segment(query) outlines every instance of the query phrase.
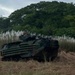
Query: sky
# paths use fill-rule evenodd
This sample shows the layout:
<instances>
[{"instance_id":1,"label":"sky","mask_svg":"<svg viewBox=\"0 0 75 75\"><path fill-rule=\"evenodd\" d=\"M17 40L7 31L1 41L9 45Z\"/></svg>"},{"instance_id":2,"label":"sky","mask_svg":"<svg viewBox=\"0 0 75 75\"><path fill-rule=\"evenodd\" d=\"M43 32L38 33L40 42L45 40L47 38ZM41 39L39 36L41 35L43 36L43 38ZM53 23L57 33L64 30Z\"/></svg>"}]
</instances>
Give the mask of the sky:
<instances>
[{"instance_id":1,"label":"sky","mask_svg":"<svg viewBox=\"0 0 75 75\"><path fill-rule=\"evenodd\" d=\"M32 4L33 3L37 3L41 1L53 1L53 0L0 0L0 17L7 17L13 12L18 9L20 9L27 6L28 5ZM71 3L71 2L75 3L75 0L55 0L54 1L58 1L61 2L59 1L64 2Z\"/></svg>"}]
</instances>

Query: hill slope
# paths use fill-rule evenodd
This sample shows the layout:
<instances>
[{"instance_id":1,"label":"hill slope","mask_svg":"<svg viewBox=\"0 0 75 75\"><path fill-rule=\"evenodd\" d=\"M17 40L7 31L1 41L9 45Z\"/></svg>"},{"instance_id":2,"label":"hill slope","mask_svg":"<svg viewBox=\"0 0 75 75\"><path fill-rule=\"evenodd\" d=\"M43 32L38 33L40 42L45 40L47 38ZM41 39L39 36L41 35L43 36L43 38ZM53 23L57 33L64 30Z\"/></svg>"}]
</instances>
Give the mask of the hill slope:
<instances>
[{"instance_id":1,"label":"hill slope","mask_svg":"<svg viewBox=\"0 0 75 75\"><path fill-rule=\"evenodd\" d=\"M74 4L70 3L58 2L57 1L47 2L42 1L42 2L36 4L32 4L28 6L21 9L17 10L11 14L8 18L1 21L1 18L0 20L2 23L0 25L1 28L4 29L7 27L7 30L12 30L10 29L19 30L24 30L26 29L32 31L30 32L42 33L48 35L65 35L63 34L73 37L75 37L75 8Z\"/></svg>"}]
</instances>

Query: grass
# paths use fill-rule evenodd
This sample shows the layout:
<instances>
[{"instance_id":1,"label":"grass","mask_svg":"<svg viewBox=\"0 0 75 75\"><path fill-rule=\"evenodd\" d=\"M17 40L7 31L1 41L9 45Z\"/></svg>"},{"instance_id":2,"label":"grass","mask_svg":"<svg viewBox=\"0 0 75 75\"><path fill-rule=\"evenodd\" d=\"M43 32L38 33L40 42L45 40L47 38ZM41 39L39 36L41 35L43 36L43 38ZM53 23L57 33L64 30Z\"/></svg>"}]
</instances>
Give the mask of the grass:
<instances>
[{"instance_id":1,"label":"grass","mask_svg":"<svg viewBox=\"0 0 75 75\"><path fill-rule=\"evenodd\" d=\"M66 39L62 38L64 39L60 40L59 39L60 51L58 55L58 58L53 62L43 62L45 63L42 62L40 63L36 61L32 60L28 61L29 62L19 61L20 62L8 61L10 62L7 61L3 62L5 61L0 61L0 75L75 75L75 52L74 54L75 50L75 42L71 41L67 41L67 36ZM8 40L4 39L0 39L0 47L5 43L12 41L10 38ZM15 37L14 35L13 38ZM71 40L70 38L69 40Z\"/></svg>"},{"instance_id":2,"label":"grass","mask_svg":"<svg viewBox=\"0 0 75 75\"><path fill-rule=\"evenodd\" d=\"M59 59L57 59L53 62L43 62L45 63L41 62L39 64L39 62L32 60L26 61L28 62L21 61L17 62L11 61L7 62L9 61L3 62L5 61L0 61L0 75L75 75L75 53L71 52L67 53L63 51L64 52L60 52L58 56L59 56Z\"/></svg>"},{"instance_id":3,"label":"grass","mask_svg":"<svg viewBox=\"0 0 75 75\"><path fill-rule=\"evenodd\" d=\"M60 36L53 37L59 41L59 45L61 50L65 50L67 52L72 51L70 52L75 52L75 39L70 37L64 36L60 37L62 36ZM13 30L9 32L10 31L8 31L4 33L0 33L0 49L3 44L15 41L18 41L19 40L19 36L24 33L22 32L24 31L17 31L17 32Z\"/></svg>"},{"instance_id":4,"label":"grass","mask_svg":"<svg viewBox=\"0 0 75 75\"><path fill-rule=\"evenodd\" d=\"M59 43L60 49L65 50L67 52L72 51L70 52L75 52L75 42L71 42L66 40L61 40L63 41L59 41Z\"/></svg>"}]
</instances>

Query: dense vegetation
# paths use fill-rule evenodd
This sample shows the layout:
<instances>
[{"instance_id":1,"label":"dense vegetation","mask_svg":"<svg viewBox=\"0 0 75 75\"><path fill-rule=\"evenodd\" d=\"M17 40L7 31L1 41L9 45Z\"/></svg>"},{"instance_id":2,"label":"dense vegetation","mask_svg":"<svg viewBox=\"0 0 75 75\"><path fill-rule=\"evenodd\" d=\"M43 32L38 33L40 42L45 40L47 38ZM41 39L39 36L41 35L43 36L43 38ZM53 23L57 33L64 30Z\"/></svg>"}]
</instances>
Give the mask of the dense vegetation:
<instances>
[{"instance_id":1,"label":"dense vegetation","mask_svg":"<svg viewBox=\"0 0 75 75\"><path fill-rule=\"evenodd\" d=\"M71 37L75 37L75 5L72 3L56 2L58 1L47 2L43 1L41 2L36 4L32 4L28 6L21 9L17 10L11 14L10 15L8 18L5 18L1 17L0 20L0 31L4 30L3 31L14 29L15 30L24 30L26 29L32 32L40 33L48 35L66 35Z\"/></svg>"}]
</instances>

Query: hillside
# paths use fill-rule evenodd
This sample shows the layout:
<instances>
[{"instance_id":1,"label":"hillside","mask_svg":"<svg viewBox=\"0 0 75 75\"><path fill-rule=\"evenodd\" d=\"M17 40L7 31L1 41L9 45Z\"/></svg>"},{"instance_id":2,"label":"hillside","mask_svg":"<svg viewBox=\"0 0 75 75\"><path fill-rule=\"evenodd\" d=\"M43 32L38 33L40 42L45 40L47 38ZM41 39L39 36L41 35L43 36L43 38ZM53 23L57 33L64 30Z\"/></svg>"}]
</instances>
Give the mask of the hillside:
<instances>
[{"instance_id":1,"label":"hillside","mask_svg":"<svg viewBox=\"0 0 75 75\"><path fill-rule=\"evenodd\" d=\"M43 1L41 2L40 2L36 4L32 4L21 9L17 10L11 14L10 15L8 18L2 18L1 16L0 21L0 31L2 30L6 31L7 30L13 30L11 29L18 30L25 30L25 29L30 31L33 32L40 33L48 35L66 35L71 37L75 37L75 5L71 3L57 2L58 1L47 2Z\"/></svg>"}]
</instances>

